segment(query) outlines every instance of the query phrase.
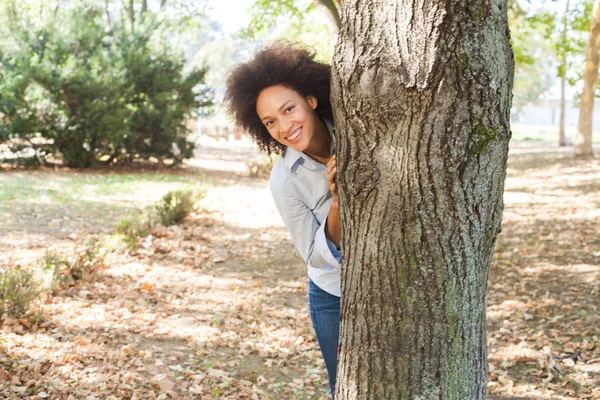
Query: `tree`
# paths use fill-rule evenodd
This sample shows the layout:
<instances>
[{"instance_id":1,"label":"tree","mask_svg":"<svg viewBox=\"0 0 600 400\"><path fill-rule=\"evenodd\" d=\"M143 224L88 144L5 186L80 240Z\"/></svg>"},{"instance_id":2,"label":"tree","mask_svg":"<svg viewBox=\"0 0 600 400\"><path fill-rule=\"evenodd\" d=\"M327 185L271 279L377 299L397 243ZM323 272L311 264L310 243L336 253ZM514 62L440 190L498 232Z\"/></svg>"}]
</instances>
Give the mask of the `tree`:
<instances>
[{"instance_id":1,"label":"tree","mask_svg":"<svg viewBox=\"0 0 600 400\"><path fill-rule=\"evenodd\" d=\"M559 132L559 146L567 146L567 141L565 128L566 120L566 87L567 81L572 85L583 77L579 72L575 72L574 76L568 77L573 74L573 70L577 71L580 64L578 57L585 52L586 43L582 38L590 29L590 16L592 12L592 4L590 0L567 0L564 8L553 12L542 10L536 18L541 24L546 26L546 39L553 43L553 47L558 63L557 74L560 80L560 109Z\"/></svg>"},{"instance_id":2,"label":"tree","mask_svg":"<svg viewBox=\"0 0 600 400\"><path fill-rule=\"evenodd\" d=\"M567 57L566 51L561 51L559 55L560 58L559 75L561 82L560 116L559 129L559 146L563 147L566 146L565 121L565 113L566 115L565 104L566 79ZM566 43L567 39L568 20L570 1L567 0L563 17L562 23L561 44Z\"/></svg>"},{"instance_id":3,"label":"tree","mask_svg":"<svg viewBox=\"0 0 600 400\"><path fill-rule=\"evenodd\" d=\"M318 60L330 63L332 55L335 38L339 29L339 14L337 10L338 1L334 0L255 0L254 4L250 7L248 11L252 17L249 26L240 32L239 36L243 39L258 40L271 39L278 36L283 36L289 39L305 43L316 51ZM327 17L328 21L324 20L323 16Z\"/></svg>"},{"instance_id":4,"label":"tree","mask_svg":"<svg viewBox=\"0 0 600 400\"><path fill-rule=\"evenodd\" d=\"M551 71L553 67L553 55L549 36L554 33L553 25L554 21L553 15L543 10L533 12L525 8L516 0L509 1L508 19L511 30L511 43L515 57L515 74L513 90L513 105L519 113L527 104L539 102L541 96L551 88L553 81Z\"/></svg>"},{"instance_id":5,"label":"tree","mask_svg":"<svg viewBox=\"0 0 600 400\"><path fill-rule=\"evenodd\" d=\"M598 81L598 41L600 38L600 0L596 0L594 7L594 15L591 26L586 57L584 77L584 84L581 102L577 137L575 147L575 155L582 157L593 156L592 143L592 129L594 101L595 94Z\"/></svg>"},{"instance_id":6,"label":"tree","mask_svg":"<svg viewBox=\"0 0 600 400\"><path fill-rule=\"evenodd\" d=\"M455 2L373 0L341 3L342 26L334 55L332 92L338 143L338 185L340 190L343 258L341 332L336 399L485 399L487 377L485 309L489 269L503 211L503 193L510 130L509 123L514 62L509 42L506 1L460 0Z\"/></svg>"},{"instance_id":7,"label":"tree","mask_svg":"<svg viewBox=\"0 0 600 400\"><path fill-rule=\"evenodd\" d=\"M187 139L189 118L197 118L201 106L207 110L212 103L210 93L203 83L206 70L184 71L185 58L166 40L156 16L135 19L135 31L125 28L126 20L116 20L108 30L103 20L105 10L90 3L62 10L39 22L27 17L30 11L28 7L17 7L16 1L6 5L7 17L0 16L10 33L0 45L0 142L16 154L23 150L36 152L36 160L29 156L23 162L44 163L59 159L67 166L80 167L119 162L131 162L155 158L173 165L193 155L193 143Z\"/></svg>"}]
</instances>

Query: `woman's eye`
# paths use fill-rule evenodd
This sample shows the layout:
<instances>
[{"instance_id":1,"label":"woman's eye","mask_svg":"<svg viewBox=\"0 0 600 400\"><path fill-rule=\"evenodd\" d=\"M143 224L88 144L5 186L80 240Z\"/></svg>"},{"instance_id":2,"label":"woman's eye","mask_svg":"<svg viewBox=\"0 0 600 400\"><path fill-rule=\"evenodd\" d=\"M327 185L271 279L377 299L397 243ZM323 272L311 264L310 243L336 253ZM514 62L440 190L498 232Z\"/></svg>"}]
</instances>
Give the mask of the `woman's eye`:
<instances>
[{"instance_id":1,"label":"woman's eye","mask_svg":"<svg viewBox=\"0 0 600 400\"><path fill-rule=\"evenodd\" d=\"M294 106L291 106L287 108L286 111L287 113L291 112L294 108Z\"/></svg>"},{"instance_id":2,"label":"woman's eye","mask_svg":"<svg viewBox=\"0 0 600 400\"><path fill-rule=\"evenodd\" d=\"M265 124L266 127L269 127L273 125L273 121L267 121Z\"/></svg>"}]
</instances>

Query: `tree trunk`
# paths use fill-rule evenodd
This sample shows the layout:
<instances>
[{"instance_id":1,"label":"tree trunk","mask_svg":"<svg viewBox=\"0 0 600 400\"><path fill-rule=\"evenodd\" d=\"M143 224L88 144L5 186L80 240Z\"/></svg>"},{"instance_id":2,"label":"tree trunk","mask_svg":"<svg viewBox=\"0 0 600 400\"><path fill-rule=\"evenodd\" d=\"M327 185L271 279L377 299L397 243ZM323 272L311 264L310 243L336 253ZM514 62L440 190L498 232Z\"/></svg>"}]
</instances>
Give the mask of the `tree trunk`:
<instances>
[{"instance_id":1,"label":"tree trunk","mask_svg":"<svg viewBox=\"0 0 600 400\"><path fill-rule=\"evenodd\" d=\"M112 27L112 24L110 16L109 5L109 0L105 0L105 9L108 25L110 27Z\"/></svg>"},{"instance_id":2,"label":"tree trunk","mask_svg":"<svg viewBox=\"0 0 600 400\"><path fill-rule=\"evenodd\" d=\"M594 6L594 13L591 30L588 43L584 75L584 85L581 102L577 137L575 145L575 155L582 157L592 156L592 136L593 118L594 100L598 77L598 41L600 34L600 0L596 0Z\"/></svg>"},{"instance_id":3,"label":"tree trunk","mask_svg":"<svg viewBox=\"0 0 600 400\"><path fill-rule=\"evenodd\" d=\"M509 123L514 63L509 41L506 0L459 0L451 2L436 0L369 0L341 3L342 26L334 55L332 93L337 135L338 179L341 207L343 263L341 328L336 400L363 399L484 400L488 373L485 323L488 273L503 211L503 193L510 130Z\"/></svg>"},{"instance_id":4,"label":"tree trunk","mask_svg":"<svg viewBox=\"0 0 600 400\"><path fill-rule=\"evenodd\" d=\"M141 14L145 13L146 12L148 7L147 4L147 0L142 0L142 7Z\"/></svg>"},{"instance_id":5,"label":"tree trunk","mask_svg":"<svg viewBox=\"0 0 600 400\"><path fill-rule=\"evenodd\" d=\"M129 0L128 9L128 16L132 32L134 29L135 18L134 9L134 0Z\"/></svg>"},{"instance_id":6,"label":"tree trunk","mask_svg":"<svg viewBox=\"0 0 600 400\"><path fill-rule=\"evenodd\" d=\"M560 109L559 132L559 147L565 147L567 144L566 140L565 125L565 89L566 79L563 75L561 78L561 88ZM563 58L563 62L565 61Z\"/></svg>"},{"instance_id":7,"label":"tree trunk","mask_svg":"<svg viewBox=\"0 0 600 400\"><path fill-rule=\"evenodd\" d=\"M569 5L570 1L567 0L564 17L563 18L563 30L561 36L561 45L562 49L560 70L561 86L560 111L559 134L559 146L562 147L566 146L565 119L565 92L566 80L567 58L566 43L567 37Z\"/></svg>"}]
</instances>

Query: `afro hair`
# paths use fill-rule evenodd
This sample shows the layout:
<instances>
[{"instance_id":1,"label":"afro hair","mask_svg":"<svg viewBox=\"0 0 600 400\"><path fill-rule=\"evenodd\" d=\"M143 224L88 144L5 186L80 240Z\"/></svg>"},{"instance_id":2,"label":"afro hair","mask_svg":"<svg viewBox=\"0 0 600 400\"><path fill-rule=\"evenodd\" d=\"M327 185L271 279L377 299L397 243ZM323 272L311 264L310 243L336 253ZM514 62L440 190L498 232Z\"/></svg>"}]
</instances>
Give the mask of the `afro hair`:
<instances>
[{"instance_id":1,"label":"afro hair","mask_svg":"<svg viewBox=\"0 0 600 400\"><path fill-rule=\"evenodd\" d=\"M257 52L251 60L234 68L228 77L226 86L225 103L237 126L247 132L254 140L261 150L269 154L279 154L285 150L285 146L273 139L258 116L256 110L256 104L259 94L266 88L277 85L281 85L295 91L304 97L311 95L318 99L318 105L315 111L322 119L333 120L330 98L331 66L327 64L315 61L313 52L297 44L283 41L278 41Z\"/></svg>"}]
</instances>

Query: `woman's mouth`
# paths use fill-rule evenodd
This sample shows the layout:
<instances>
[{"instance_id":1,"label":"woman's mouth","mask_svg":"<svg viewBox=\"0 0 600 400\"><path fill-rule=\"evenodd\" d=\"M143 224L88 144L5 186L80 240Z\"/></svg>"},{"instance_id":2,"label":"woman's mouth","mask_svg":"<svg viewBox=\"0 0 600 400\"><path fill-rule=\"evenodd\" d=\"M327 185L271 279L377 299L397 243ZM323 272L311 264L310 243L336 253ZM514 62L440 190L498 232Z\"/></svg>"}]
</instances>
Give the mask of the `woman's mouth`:
<instances>
[{"instance_id":1,"label":"woman's mouth","mask_svg":"<svg viewBox=\"0 0 600 400\"><path fill-rule=\"evenodd\" d=\"M300 138L302 132L302 128L299 128L291 134L285 139L292 144L298 143L297 142L301 139Z\"/></svg>"}]
</instances>

